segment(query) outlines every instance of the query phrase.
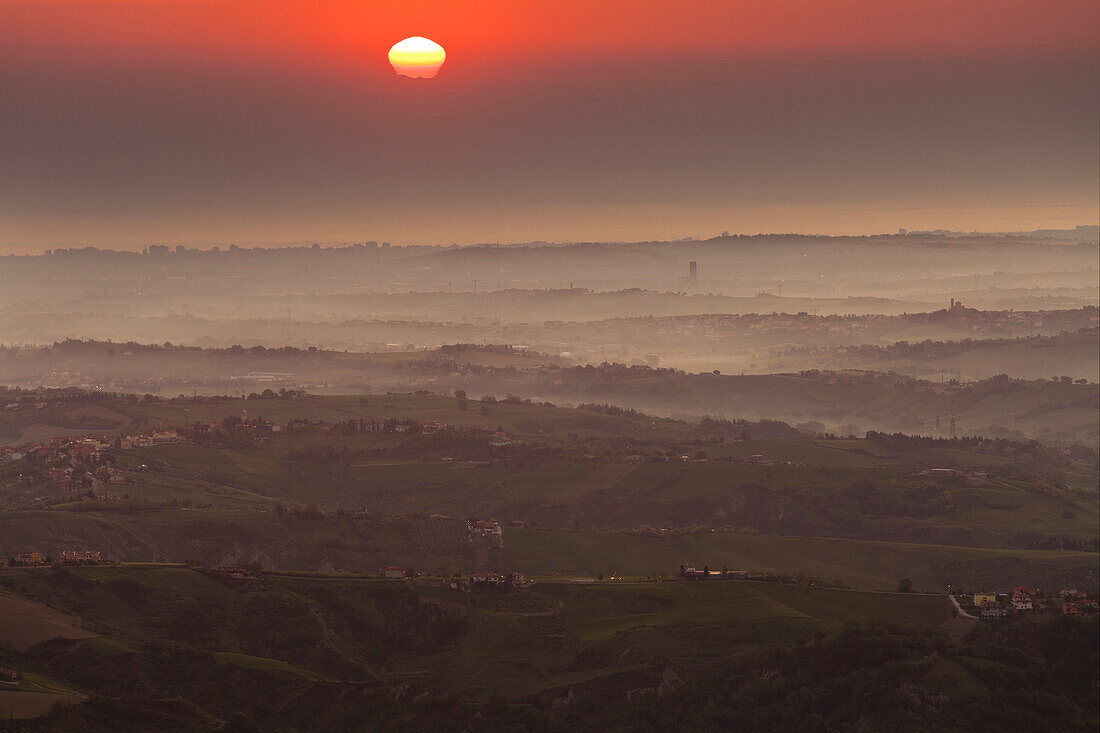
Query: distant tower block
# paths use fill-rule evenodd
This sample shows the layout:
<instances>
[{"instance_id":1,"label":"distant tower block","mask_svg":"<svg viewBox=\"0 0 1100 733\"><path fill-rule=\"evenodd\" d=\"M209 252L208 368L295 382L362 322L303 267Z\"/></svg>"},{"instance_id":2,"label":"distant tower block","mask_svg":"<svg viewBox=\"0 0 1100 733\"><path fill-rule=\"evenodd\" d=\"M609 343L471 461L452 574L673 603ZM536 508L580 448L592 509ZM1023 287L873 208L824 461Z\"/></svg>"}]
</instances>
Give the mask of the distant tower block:
<instances>
[{"instance_id":1,"label":"distant tower block","mask_svg":"<svg viewBox=\"0 0 1100 733\"><path fill-rule=\"evenodd\" d=\"M950 415L950 437L953 439L957 438L957 428L955 415Z\"/></svg>"},{"instance_id":2,"label":"distant tower block","mask_svg":"<svg viewBox=\"0 0 1100 733\"><path fill-rule=\"evenodd\" d=\"M697 261L689 261L689 282L696 282L698 273L698 265Z\"/></svg>"}]
</instances>

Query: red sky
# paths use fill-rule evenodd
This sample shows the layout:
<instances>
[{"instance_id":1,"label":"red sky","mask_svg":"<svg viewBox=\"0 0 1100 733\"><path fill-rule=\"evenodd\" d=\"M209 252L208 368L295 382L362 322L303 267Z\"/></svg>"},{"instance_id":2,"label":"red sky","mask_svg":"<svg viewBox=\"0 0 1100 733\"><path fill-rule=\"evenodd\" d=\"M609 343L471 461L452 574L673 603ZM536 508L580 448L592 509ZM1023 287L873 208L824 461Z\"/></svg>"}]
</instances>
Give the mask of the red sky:
<instances>
[{"instance_id":1,"label":"red sky","mask_svg":"<svg viewBox=\"0 0 1100 733\"><path fill-rule=\"evenodd\" d=\"M413 34L426 35L463 54L500 58L517 52L543 58L563 53L601 55L620 51L719 54L766 50L790 52L822 51L913 50L923 52L962 50L1005 51L1095 48L1100 36L1100 8L1087 0L855 0L577 0L418 0L414 2L373 2L362 0L163 0L99 1L5 0L4 5L6 40L47 48L71 45L79 47L225 49L349 58L369 48L388 47L394 38Z\"/></svg>"},{"instance_id":2,"label":"red sky","mask_svg":"<svg viewBox=\"0 0 1100 733\"><path fill-rule=\"evenodd\" d=\"M942 0L606 0L426 0L387 3L345 0L0 1L0 156L1 252L85 242L134 246L155 241L362 239L469 241L544 238L627 238L757 230L853 231L928 226L1020 228L1096 222L1100 48L1100 4L1094 1ZM430 83L399 80L385 64L388 46L408 35L426 35L447 47L448 65Z\"/></svg>"}]
</instances>

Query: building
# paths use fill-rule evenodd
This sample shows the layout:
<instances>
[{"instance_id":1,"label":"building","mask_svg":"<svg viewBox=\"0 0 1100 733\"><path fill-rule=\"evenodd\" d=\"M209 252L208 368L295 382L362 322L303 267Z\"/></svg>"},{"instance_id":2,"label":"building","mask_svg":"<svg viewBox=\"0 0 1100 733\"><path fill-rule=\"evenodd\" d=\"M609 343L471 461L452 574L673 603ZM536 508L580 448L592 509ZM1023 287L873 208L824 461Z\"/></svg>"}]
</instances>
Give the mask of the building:
<instances>
[{"instance_id":1,"label":"building","mask_svg":"<svg viewBox=\"0 0 1100 733\"><path fill-rule=\"evenodd\" d=\"M974 607L979 608L986 603L996 603L996 596L992 594L984 593L974 595Z\"/></svg>"},{"instance_id":2,"label":"building","mask_svg":"<svg viewBox=\"0 0 1100 733\"><path fill-rule=\"evenodd\" d=\"M693 283L697 282L698 272L698 265L697 261L689 261L689 281Z\"/></svg>"},{"instance_id":3,"label":"building","mask_svg":"<svg viewBox=\"0 0 1100 733\"><path fill-rule=\"evenodd\" d=\"M960 470L953 468L933 468L928 470L928 474L934 476L951 476L960 475Z\"/></svg>"},{"instance_id":4,"label":"building","mask_svg":"<svg viewBox=\"0 0 1100 733\"><path fill-rule=\"evenodd\" d=\"M979 608L979 617L982 619L1003 619L1007 617L1008 613L1004 606L996 602L996 601L983 603Z\"/></svg>"},{"instance_id":5,"label":"building","mask_svg":"<svg viewBox=\"0 0 1100 733\"><path fill-rule=\"evenodd\" d=\"M486 520L472 520L467 523L468 532L472 535L477 536L502 538L502 529L499 523L494 519Z\"/></svg>"},{"instance_id":6,"label":"building","mask_svg":"<svg viewBox=\"0 0 1100 733\"><path fill-rule=\"evenodd\" d=\"M387 579L404 579L407 575L406 569L400 566L389 566L383 570L383 577Z\"/></svg>"},{"instance_id":7,"label":"building","mask_svg":"<svg viewBox=\"0 0 1100 733\"><path fill-rule=\"evenodd\" d=\"M37 566L45 564L45 559L40 553L34 552L22 552L15 556L13 565L18 566Z\"/></svg>"},{"instance_id":8,"label":"building","mask_svg":"<svg viewBox=\"0 0 1100 733\"><path fill-rule=\"evenodd\" d=\"M498 589L503 587L506 583L506 577L494 572L491 571L473 574L470 579L471 585L473 589Z\"/></svg>"},{"instance_id":9,"label":"building","mask_svg":"<svg viewBox=\"0 0 1100 733\"><path fill-rule=\"evenodd\" d=\"M238 566L220 566L216 569L220 576L233 580L248 580L255 578L248 569Z\"/></svg>"},{"instance_id":10,"label":"building","mask_svg":"<svg viewBox=\"0 0 1100 733\"><path fill-rule=\"evenodd\" d=\"M4 667L0 667L0 682L9 683L16 683L21 679L22 675L17 671Z\"/></svg>"},{"instance_id":11,"label":"building","mask_svg":"<svg viewBox=\"0 0 1100 733\"><path fill-rule=\"evenodd\" d=\"M1083 610L1080 605L1072 601L1063 602L1062 611L1064 615L1073 616L1079 616L1083 615Z\"/></svg>"},{"instance_id":12,"label":"building","mask_svg":"<svg viewBox=\"0 0 1100 733\"><path fill-rule=\"evenodd\" d=\"M101 560L101 552L97 550L75 550L67 549L62 551L61 562L66 565L89 564L98 564Z\"/></svg>"}]
</instances>

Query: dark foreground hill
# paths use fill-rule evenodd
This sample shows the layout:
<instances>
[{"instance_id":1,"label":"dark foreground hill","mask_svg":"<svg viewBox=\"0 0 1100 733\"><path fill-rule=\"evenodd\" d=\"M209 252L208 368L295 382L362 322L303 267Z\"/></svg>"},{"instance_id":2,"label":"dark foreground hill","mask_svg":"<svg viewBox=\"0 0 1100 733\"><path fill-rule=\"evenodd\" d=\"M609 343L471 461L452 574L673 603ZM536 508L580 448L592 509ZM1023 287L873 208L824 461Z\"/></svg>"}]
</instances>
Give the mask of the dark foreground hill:
<instances>
[{"instance_id":1,"label":"dark foreground hill","mask_svg":"<svg viewBox=\"0 0 1100 733\"><path fill-rule=\"evenodd\" d=\"M78 614L95 639L44 641L16 651L0 647L0 664L23 673L24 694L0 691L0 705L26 704L27 694L69 695L62 707L35 719L0 722L0 730L26 731L469 730L471 726L492 730L835 730L839 728L934 730L1031 728L1053 723L1061 730L1090 730L1096 725L1097 619L1068 619L1056 613L974 630L958 642L936 627L950 615L943 596L839 591L773 583L542 583L514 593L461 594L441 583L271 576L229 583L196 568L127 567L66 570L31 570L3 578L3 590Z\"/></svg>"}]
</instances>

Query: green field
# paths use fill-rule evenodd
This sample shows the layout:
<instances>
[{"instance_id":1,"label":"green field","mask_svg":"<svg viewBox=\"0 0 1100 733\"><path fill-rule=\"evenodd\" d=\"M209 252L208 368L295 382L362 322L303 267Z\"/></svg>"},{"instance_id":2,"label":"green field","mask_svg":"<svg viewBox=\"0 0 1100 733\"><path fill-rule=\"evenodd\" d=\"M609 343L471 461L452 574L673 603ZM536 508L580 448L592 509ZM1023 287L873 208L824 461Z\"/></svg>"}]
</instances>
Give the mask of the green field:
<instances>
[{"instance_id":1,"label":"green field","mask_svg":"<svg viewBox=\"0 0 1100 733\"><path fill-rule=\"evenodd\" d=\"M535 574L557 573L589 577L672 575L681 564L794 575L801 574L860 588L894 589L901 578L910 578L918 589L943 591L948 585L972 587L1007 587L1023 583L1050 587L1077 582L1084 587L1096 588L1100 567L1100 557L1095 553L1056 551L1004 550L821 538L803 538L711 533L658 537L621 533L510 529L505 532L506 553L510 566Z\"/></svg>"}]
</instances>

